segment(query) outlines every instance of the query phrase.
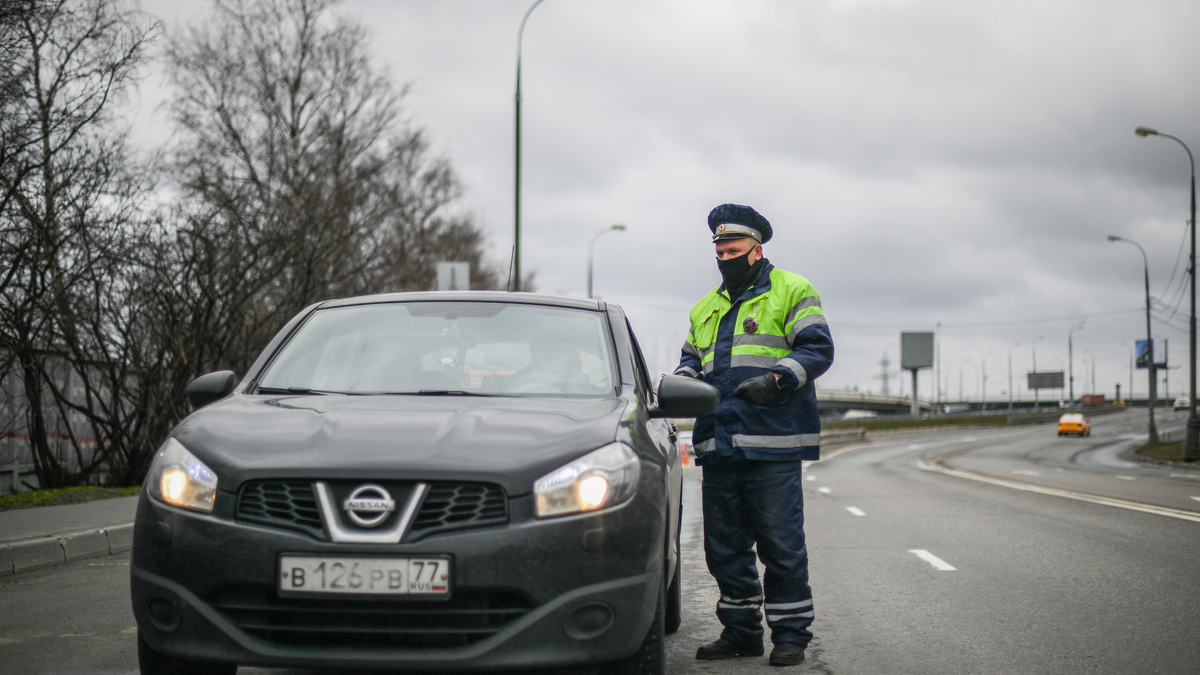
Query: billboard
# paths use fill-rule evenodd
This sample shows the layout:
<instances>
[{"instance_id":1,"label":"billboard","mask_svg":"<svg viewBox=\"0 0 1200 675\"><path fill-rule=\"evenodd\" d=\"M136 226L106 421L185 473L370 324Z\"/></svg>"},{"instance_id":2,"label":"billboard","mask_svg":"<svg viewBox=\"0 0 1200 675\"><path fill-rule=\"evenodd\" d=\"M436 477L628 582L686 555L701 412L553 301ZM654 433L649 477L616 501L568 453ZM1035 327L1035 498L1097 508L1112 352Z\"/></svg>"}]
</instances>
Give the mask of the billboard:
<instances>
[{"instance_id":1,"label":"billboard","mask_svg":"<svg viewBox=\"0 0 1200 675\"><path fill-rule=\"evenodd\" d=\"M1155 366L1156 369L1167 369L1167 353L1165 340L1154 340L1153 344L1149 344L1147 340L1137 340L1135 344L1136 356L1136 368L1141 369L1148 369L1151 356L1154 356Z\"/></svg>"},{"instance_id":2,"label":"billboard","mask_svg":"<svg viewBox=\"0 0 1200 675\"><path fill-rule=\"evenodd\" d=\"M933 367L934 361L934 332L901 332L901 367L905 369L916 369Z\"/></svg>"},{"instance_id":3,"label":"billboard","mask_svg":"<svg viewBox=\"0 0 1200 675\"><path fill-rule=\"evenodd\" d=\"M1027 374L1029 389L1060 389L1064 388L1064 375L1063 371L1050 371L1046 372L1032 372Z\"/></svg>"}]
</instances>

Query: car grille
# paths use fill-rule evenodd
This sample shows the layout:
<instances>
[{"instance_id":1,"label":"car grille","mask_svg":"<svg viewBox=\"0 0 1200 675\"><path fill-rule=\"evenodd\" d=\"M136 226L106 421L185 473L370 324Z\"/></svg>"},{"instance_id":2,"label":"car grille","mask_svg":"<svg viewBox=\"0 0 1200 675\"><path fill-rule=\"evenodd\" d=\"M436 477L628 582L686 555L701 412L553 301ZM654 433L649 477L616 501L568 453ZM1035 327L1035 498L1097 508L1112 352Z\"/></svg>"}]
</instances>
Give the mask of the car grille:
<instances>
[{"instance_id":1,"label":"car grille","mask_svg":"<svg viewBox=\"0 0 1200 675\"><path fill-rule=\"evenodd\" d=\"M256 481L248 483L242 488L237 510L237 517L242 520L283 528L300 530L320 538L325 539L323 524L312 485L310 481Z\"/></svg>"},{"instance_id":2,"label":"car grille","mask_svg":"<svg viewBox=\"0 0 1200 675\"><path fill-rule=\"evenodd\" d=\"M503 489L496 484L436 482L431 484L406 538L411 541L438 533L508 523L507 499ZM242 488L237 508L237 519L276 527L303 531L321 540L326 538L312 483L301 480L248 481Z\"/></svg>"},{"instance_id":3,"label":"car grille","mask_svg":"<svg viewBox=\"0 0 1200 675\"><path fill-rule=\"evenodd\" d=\"M465 529L505 523L508 519L506 498L503 489L496 485L475 483L432 483L425 497L420 510L411 527L413 538L451 530Z\"/></svg>"},{"instance_id":4,"label":"car grille","mask_svg":"<svg viewBox=\"0 0 1200 675\"><path fill-rule=\"evenodd\" d=\"M244 631L275 645L352 648L438 648L459 647L484 640L526 614L534 605L520 593L493 591L461 591L447 601L361 600L280 598L271 589L257 587L227 589L217 594L212 606Z\"/></svg>"}]
</instances>

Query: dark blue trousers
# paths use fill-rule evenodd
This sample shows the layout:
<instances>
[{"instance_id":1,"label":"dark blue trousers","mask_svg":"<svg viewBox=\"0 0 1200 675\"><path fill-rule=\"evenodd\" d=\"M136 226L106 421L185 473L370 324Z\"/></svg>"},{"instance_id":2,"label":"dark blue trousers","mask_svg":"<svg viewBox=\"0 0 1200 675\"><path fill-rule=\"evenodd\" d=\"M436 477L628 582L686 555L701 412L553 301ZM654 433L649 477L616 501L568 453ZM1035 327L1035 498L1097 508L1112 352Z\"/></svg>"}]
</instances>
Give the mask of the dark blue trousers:
<instances>
[{"instance_id":1,"label":"dark blue trousers","mask_svg":"<svg viewBox=\"0 0 1200 675\"><path fill-rule=\"evenodd\" d=\"M716 612L724 627L722 637L739 645L754 646L761 644L763 636L761 606L765 611L773 643L791 642L806 646L813 636L810 630L814 615L808 570L808 558L803 527L803 507L801 462L742 461L704 465L703 486L704 540L708 569L717 581L721 595ZM761 585L755 561L755 548L766 569Z\"/></svg>"}]
</instances>

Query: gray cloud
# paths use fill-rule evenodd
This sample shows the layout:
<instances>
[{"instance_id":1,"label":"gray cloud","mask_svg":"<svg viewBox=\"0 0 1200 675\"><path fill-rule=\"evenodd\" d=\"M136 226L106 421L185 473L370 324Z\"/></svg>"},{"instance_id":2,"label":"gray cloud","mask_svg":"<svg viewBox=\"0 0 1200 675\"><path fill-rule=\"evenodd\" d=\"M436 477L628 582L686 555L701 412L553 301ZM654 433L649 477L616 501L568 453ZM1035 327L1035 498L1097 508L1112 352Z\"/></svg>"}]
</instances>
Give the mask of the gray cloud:
<instances>
[{"instance_id":1,"label":"gray cloud","mask_svg":"<svg viewBox=\"0 0 1200 675\"><path fill-rule=\"evenodd\" d=\"M718 281L704 222L709 208L726 201L752 204L771 219L779 232L766 251L774 263L809 277L823 296L838 348L837 363L819 384L876 388L883 350L898 358L898 331L941 323L943 376L956 395L959 367L968 393L986 351L990 398L1007 388L1007 354L1018 377L1031 366L1030 342L1038 337L1038 365L1044 369L1065 365L1069 318L1141 307L1141 256L1130 246L1106 242L1109 233L1135 238L1149 255L1153 294L1177 303L1166 284L1176 266L1187 213L1187 162L1183 149L1168 139L1134 137L1135 125L1155 126L1200 148L1200 81L1199 5L1174 2L1069 1L984 3L853 0L796 3L783 0L546 0L530 17L524 39L524 128L523 259L544 291L582 295L586 287L587 243L595 232L619 221L630 228L597 241L595 266L597 292L625 306L658 366L668 370L686 331L687 308ZM512 239L513 133L516 33L528 0L353 0L340 10L370 24L377 54L399 80L413 83L408 112L461 171L468 188L465 204L485 224L498 261L507 261ZM1095 356L1098 389L1128 381L1128 342L1144 333L1144 319L1137 312L1090 318L1075 336L1077 371L1085 348ZM155 0L144 7L173 21L197 15L203 5ZM1186 316L1154 329L1170 338L1175 362L1184 362ZM1187 382L1181 369L1173 373L1172 392Z\"/></svg>"}]
</instances>

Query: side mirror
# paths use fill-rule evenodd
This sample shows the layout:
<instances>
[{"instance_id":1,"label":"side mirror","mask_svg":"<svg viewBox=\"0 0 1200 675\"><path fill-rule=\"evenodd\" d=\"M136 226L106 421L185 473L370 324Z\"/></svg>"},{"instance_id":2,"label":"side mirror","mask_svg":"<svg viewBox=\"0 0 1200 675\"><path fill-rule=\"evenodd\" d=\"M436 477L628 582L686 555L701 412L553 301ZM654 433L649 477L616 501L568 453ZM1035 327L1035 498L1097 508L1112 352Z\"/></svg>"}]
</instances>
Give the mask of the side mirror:
<instances>
[{"instance_id":1,"label":"side mirror","mask_svg":"<svg viewBox=\"0 0 1200 675\"><path fill-rule=\"evenodd\" d=\"M652 417L696 418L711 415L716 409L720 401L720 393L716 388L702 381L683 376L664 374L658 383L658 407L649 411Z\"/></svg>"},{"instance_id":2,"label":"side mirror","mask_svg":"<svg viewBox=\"0 0 1200 675\"><path fill-rule=\"evenodd\" d=\"M237 379L233 371L224 370L203 375L193 380L186 388L186 396L195 410L228 396L236 387Z\"/></svg>"}]
</instances>

